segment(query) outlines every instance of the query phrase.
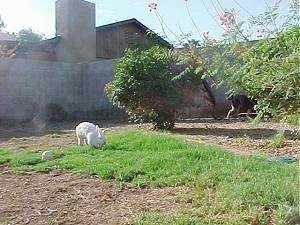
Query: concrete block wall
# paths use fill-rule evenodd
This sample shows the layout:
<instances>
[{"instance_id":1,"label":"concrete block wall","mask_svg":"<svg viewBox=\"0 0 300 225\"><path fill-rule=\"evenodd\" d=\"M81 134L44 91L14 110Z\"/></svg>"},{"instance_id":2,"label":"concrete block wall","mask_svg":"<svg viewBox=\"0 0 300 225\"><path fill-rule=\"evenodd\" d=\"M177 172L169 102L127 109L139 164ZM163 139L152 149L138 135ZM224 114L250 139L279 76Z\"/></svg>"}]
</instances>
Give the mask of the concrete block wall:
<instances>
[{"instance_id":1,"label":"concrete block wall","mask_svg":"<svg viewBox=\"0 0 300 225\"><path fill-rule=\"evenodd\" d=\"M104 107L110 107L111 104L103 91L100 92L96 90L104 90L106 84L110 82L112 79L115 63L111 63L117 61L107 60L91 63L82 64L82 68L84 76L83 87L85 95L84 98L85 106L86 104L85 110L88 114L91 111L98 111L100 105ZM101 103L99 106L99 102Z\"/></svg>"},{"instance_id":2,"label":"concrete block wall","mask_svg":"<svg viewBox=\"0 0 300 225\"><path fill-rule=\"evenodd\" d=\"M48 105L53 103L62 106L65 111L74 118L87 118L91 116L98 117L97 112L101 114L101 110L108 112L115 110L109 102L104 93L104 86L113 79L113 72L116 61L112 60L101 61L88 64L66 63L59 62L41 61L22 59L0 59L0 120L15 121L29 121L38 115L43 115Z\"/></svg>"},{"instance_id":3,"label":"concrete block wall","mask_svg":"<svg viewBox=\"0 0 300 225\"><path fill-rule=\"evenodd\" d=\"M96 62L86 63L82 64L83 84L83 89L84 97L83 95L84 108L84 112L87 118L113 119L116 119L123 116L123 111L113 106L107 97L104 91L106 84L113 80L113 76L115 67L117 60L116 59L112 60L104 60Z\"/></svg>"},{"instance_id":4,"label":"concrete block wall","mask_svg":"<svg viewBox=\"0 0 300 225\"><path fill-rule=\"evenodd\" d=\"M109 102L104 92L105 85L113 79L114 70L117 60L106 60L89 63L68 63L48 61L41 61L25 59L0 59L0 121L30 121L37 117L43 118L50 104L56 104L62 107L69 117L73 119L85 119L90 120L95 119L99 119L103 120L124 118L124 113ZM184 109L184 118L201 117L212 117L211 108L203 100L200 93L195 93L195 102L198 107ZM213 90L217 103L215 110L215 114L224 115L229 108L229 104L225 97L225 89L215 89Z\"/></svg>"}]
</instances>

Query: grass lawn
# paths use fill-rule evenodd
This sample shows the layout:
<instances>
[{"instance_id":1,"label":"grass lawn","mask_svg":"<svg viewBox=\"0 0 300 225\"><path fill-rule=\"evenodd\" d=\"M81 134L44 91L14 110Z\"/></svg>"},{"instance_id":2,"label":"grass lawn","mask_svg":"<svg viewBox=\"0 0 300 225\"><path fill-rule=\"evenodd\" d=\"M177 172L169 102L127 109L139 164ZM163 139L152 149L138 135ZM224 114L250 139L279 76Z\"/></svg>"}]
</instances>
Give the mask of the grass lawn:
<instances>
[{"instance_id":1,"label":"grass lawn","mask_svg":"<svg viewBox=\"0 0 300 225\"><path fill-rule=\"evenodd\" d=\"M234 155L218 147L187 143L169 134L132 130L113 132L107 135L107 143L101 150L88 147L78 147L73 146L63 150L55 152L55 159L51 161L41 161L41 152L27 152L13 153L4 149L0 151L0 164L7 164L16 172L23 172L27 170L46 172L54 168L62 168L70 170L99 176L104 180L115 180L122 185L138 186L179 186L183 185L191 187L195 190L195 194L191 196L182 196L182 198L189 198L193 205L193 209L183 209L174 216L166 216L158 214L147 214L139 215L134 224L243 224L287 224L287 221L295 215L299 200L299 167L297 163L292 164L270 163L264 158Z\"/></svg>"}]
</instances>

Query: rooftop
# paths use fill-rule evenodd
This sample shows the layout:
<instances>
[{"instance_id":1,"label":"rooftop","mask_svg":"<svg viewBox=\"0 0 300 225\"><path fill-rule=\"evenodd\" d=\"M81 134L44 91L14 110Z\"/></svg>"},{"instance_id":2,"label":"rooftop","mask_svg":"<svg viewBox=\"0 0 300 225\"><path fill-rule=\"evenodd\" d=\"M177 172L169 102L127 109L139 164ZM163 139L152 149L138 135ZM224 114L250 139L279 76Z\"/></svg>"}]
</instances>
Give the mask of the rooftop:
<instances>
[{"instance_id":1,"label":"rooftop","mask_svg":"<svg viewBox=\"0 0 300 225\"><path fill-rule=\"evenodd\" d=\"M120 21L113 23L100 26L96 27L96 32L99 31L103 31L108 29L112 29L118 27L129 24L133 24L141 30L146 34L150 31L152 33L152 37L156 39L162 44L165 46L170 47L172 47L172 45L160 36L158 35L146 26L136 19L134 18L131 19Z\"/></svg>"},{"instance_id":2,"label":"rooftop","mask_svg":"<svg viewBox=\"0 0 300 225\"><path fill-rule=\"evenodd\" d=\"M1 32L0 30L0 41L17 41L17 37L13 34L12 34L5 32Z\"/></svg>"}]
</instances>

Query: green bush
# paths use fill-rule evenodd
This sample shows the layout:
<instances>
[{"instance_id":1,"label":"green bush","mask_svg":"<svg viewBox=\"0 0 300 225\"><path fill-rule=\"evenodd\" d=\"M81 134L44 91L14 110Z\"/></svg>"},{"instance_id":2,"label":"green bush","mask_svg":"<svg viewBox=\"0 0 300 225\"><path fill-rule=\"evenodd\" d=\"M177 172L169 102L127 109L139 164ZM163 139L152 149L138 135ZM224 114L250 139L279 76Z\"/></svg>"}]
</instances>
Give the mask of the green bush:
<instances>
[{"instance_id":1,"label":"green bush","mask_svg":"<svg viewBox=\"0 0 300 225\"><path fill-rule=\"evenodd\" d=\"M300 26L295 26L282 34L281 34L276 38L262 40L258 42L251 48L242 55L242 62L240 68L234 67L227 72L227 83L236 90L241 89L245 91L250 96L258 100L259 108L262 113L269 113L274 116L280 118L288 118L298 113L299 113L300 103L300 71L299 67L300 63Z\"/></svg>"},{"instance_id":2,"label":"green bush","mask_svg":"<svg viewBox=\"0 0 300 225\"><path fill-rule=\"evenodd\" d=\"M152 121L155 128L162 129L171 129L174 127L175 113L176 109L182 102L182 95L179 84L173 78L177 75L172 72L172 68L174 64L175 56L167 49L158 46L154 46L147 50L133 49L135 50L128 49L125 53L123 58L117 63L115 71L115 80L106 87L106 93L113 103L122 107L135 122L147 119Z\"/></svg>"}]
</instances>

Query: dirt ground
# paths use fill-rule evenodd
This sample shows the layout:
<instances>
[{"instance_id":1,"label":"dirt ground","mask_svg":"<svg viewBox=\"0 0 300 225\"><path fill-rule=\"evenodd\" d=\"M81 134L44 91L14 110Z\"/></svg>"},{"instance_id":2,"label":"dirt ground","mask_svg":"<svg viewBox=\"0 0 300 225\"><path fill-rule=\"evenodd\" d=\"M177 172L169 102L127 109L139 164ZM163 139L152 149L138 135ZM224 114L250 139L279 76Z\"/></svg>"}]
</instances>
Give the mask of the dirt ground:
<instances>
[{"instance_id":1,"label":"dirt ground","mask_svg":"<svg viewBox=\"0 0 300 225\"><path fill-rule=\"evenodd\" d=\"M155 211L167 214L175 213L179 209L191 207L191 202L182 200L181 196L188 196L193 194L193 190L185 187L151 188L136 189L132 188L120 188L116 184L108 182L103 183L98 178L56 170L46 174L40 173L34 173L23 175L12 174L6 166L0 166L0 225L17 224L30 224L35 225L46 224L129 224L138 213ZM237 154L266 154L272 156L285 155L300 158L300 140L294 131L296 127L286 126L285 130L286 138L280 147L271 146L269 141L276 132L277 123L262 123L256 128L252 128L248 123L238 120L207 120L203 119L178 122L173 133L188 141L209 144L217 144ZM74 131L75 123L67 123L50 126L22 126L11 128L0 128L0 147L14 151L28 150L33 151L58 148L59 150L77 143ZM125 129L129 127L140 127L136 125L109 123L98 123L103 127L107 127L113 130ZM141 129L149 129L149 125L142 125Z\"/></svg>"},{"instance_id":2,"label":"dirt ground","mask_svg":"<svg viewBox=\"0 0 300 225\"><path fill-rule=\"evenodd\" d=\"M274 135L276 135L279 124L267 122L262 122L254 129L249 122L237 119L232 119L230 120L202 120L176 123L176 128L174 132L180 134L187 140L208 144L216 144L221 146L228 150L238 154L264 155L277 156L291 156L300 159L300 139L298 134L297 136L297 127L287 125L283 127L285 138L280 145L274 145L272 141Z\"/></svg>"},{"instance_id":3,"label":"dirt ground","mask_svg":"<svg viewBox=\"0 0 300 225\"><path fill-rule=\"evenodd\" d=\"M113 183L101 183L98 178L75 174L67 173L63 171L56 170L46 174L36 173L25 175L0 174L1 185L0 186L0 224L30 224L34 225L57 224L94 224L100 225L129 224L137 213L150 212L159 212L167 214L174 213L181 207L190 207L191 204L187 202L181 202L179 196L183 194L192 193L187 187L171 187L158 189L156 188L133 189L127 188L123 189L118 187Z\"/></svg>"}]
</instances>

